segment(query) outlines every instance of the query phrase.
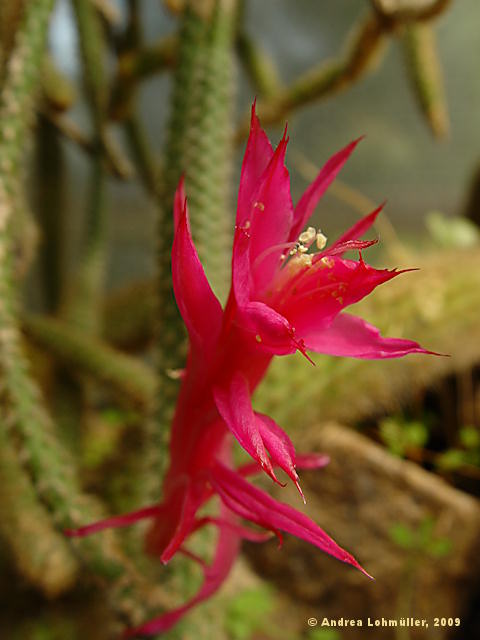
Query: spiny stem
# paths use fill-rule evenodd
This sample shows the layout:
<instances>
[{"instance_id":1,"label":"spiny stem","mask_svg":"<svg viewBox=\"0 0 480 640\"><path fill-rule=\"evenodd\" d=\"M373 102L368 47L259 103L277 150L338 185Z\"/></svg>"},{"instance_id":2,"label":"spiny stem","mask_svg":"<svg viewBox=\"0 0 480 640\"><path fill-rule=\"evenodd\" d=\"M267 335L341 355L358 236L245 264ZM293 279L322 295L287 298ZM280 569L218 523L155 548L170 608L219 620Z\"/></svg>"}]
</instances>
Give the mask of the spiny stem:
<instances>
[{"instance_id":1,"label":"spiny stem","mask_svg":"<svg viewBox=\"0 0 480 640\"><path fill-rule=\"evenodd\" d=\"M30 584L41 590L49 597L57 596L72 586L76 578L78 565L65 538L53 528L50 515L39 501L35 490L28 476L18 461L17 453L2 431L0 438L0 533L3 539L7 543L17 568Z\"/></svg>"},{"instance_id":2,"label":"spiny stem","mask_svg":"<svg viewBox=\"0 0 480 640\"><path fill-rule=\"evenodd\" d=\"M186 358L184 329L174 299L171 282L171 249L173 237L173 195L181 175L185 174L194 236L205 268L218 292L223 294L227 284L229 229L227 186L230 174L231 146L230 130L232 95L232 52L235 30L236 0L190 0L185 6L182 17L179 41L178 62L176 68L161 187L162 202L159 208L157 260L157 306L158 321L156 337L159 385L155 420L151 420L150 445L148 453L146 478L161 477L165 469L168 431L177 395L178 382L170 373L183 367ZM158 496L159 483L153 483L151 491Z\"/></svg>"},{"instance_id":3,"label":"spiny stem","mask_svg":"<svg viewBox=\"0 0 480 640\"><path fill-rule=\"evenodd\" d=\"M90 171L90 191L85 234L80 259L81 263L66 306L63 312L64 317L92 333L97 333L99 320L99 300L103 287L105 266L106 220L103 147L102 142L105 131L107 96L104 68L105 45L100 22L91 0L73 0L77 24L83 64L83 75L95 136L97 148Z\"/></svg>"},{"instance_id":4,"label":"spiny stem","mask_svg":"<svg viewBox=\"0 0 480 640\"><path fill-rule=\"evenodd\" d=\"M2 421L1 438L13 443L24 467L29 473L38 495L52 513L53 521L59 529L74 527L102 517L103 513L97 502L81 492L74 462L55 435L52 423L43 405L38 388L30 376L28 363L24 353L16 315L16 291L12 274L11 223L15 208L12 198L32 115L33 100L39 85L40 70L49 18L54 2L50 0L37 0L28 4L8 66L0 107L0 143L2 171L0 171L0 401ZM111 593L120 595L117 605L122 616L127 608L130 619L134 624L144 613L144 596L134 612L130 604L132 592L138 592L139 579L119 550L112 532L105 536L95 536L75 544L82 557L96 573L111 581Z\"/></svg>"}]
</instances>

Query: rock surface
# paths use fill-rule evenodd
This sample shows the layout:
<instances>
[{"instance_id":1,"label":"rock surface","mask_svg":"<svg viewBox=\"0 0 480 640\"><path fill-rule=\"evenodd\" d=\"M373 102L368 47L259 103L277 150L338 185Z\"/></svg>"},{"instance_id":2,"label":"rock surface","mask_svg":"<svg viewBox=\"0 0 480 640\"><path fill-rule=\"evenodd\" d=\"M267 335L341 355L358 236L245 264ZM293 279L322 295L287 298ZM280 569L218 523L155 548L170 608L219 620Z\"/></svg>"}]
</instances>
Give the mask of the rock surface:
<instances>
[{"instance_id":1,"label":"rock surface","mask_svg":"<svg viewBox=\"0 0 480 640\"><path fill-rule=\"evenodd\" d=\"M247 552L255 569L292 598L306 630L308 618L339 620L343 618L363 620L363 627L338 628L339 638L431 638L464 637L462 629L448 628L448 618L462 618L468 608L475 579L479 574L480 502L452 488L439 478L414 464L393 457L381 447L355 432L335 425L327 425L302 443L301 450L325 451L331 458L330 465L323 471L303 472L301 480L307 501L304 511L322 526L336 541L353 554L376 580L371 582L359 572L330 558L313 547L292 537L287 537L280 552L275 541L262 545L248 545ZM366 628L369 619L400 620L403 616L427 620L429 628ZM292 490L276 490L276 497L300 507ZM434 627L434 618L445 619L446 626Z\"/></svg>"}]
</instances>

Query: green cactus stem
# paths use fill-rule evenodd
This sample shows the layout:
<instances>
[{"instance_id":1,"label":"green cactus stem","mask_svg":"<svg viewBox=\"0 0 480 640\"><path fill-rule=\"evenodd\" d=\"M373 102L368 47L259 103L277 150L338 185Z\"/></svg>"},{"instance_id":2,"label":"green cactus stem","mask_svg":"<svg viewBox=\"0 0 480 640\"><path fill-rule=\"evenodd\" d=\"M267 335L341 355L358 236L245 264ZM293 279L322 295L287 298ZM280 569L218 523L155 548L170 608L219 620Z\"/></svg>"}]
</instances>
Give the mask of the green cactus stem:
<instances>
[{"instance_id":1,"label":"green cactus stem","mask_svg":"<svg viewBox=\"0 0 480 640\"><path fill-rule=\"evenodd\" d=\"M105 45L100 20L93 4L88 0L73 0L79 37L83 66L83 76L97 147L90 169L90 189L86 225L80 259L80 265L62 313L63 317L92 333L97 333L99 322L99 302L103 289L106 254L106 233L105 172L102 141L104 137L105 130L107 99L104 65Z\"/></svg>"},{"instance_id":2,"label":"green cactus stem","mask_svg":"<svg viewBox=\"0 0 480 640\"><path fill-rule=\"evenodd\" d=\"M229 234L231 223L228 216L228 188L231 161L232 53L235 32L236 0L190 0L183 11L179 40L178 63L175 71L171 112L164 160L161 190L162 198L158 223L157 270L157 325L156 338L159 384L155 419L151 423L151 441L147 475L162 474L165 467L168 432L178 389L177 371L183 367L186 355L184 329L173 297L170 259L173 234L173 195L181 175L185 175L193 232L203 264L218 294L224 294L227 286Z\"/></svg>"},{"instance_id":3,"label":"green cactus stem","mask_svg":"<svg viewBox=\"0 0 480 640\"><path fill-rule=\"evenodd\" d=\"M64 170L62 150L58 133L55 128L44 116L40 116L37 123L35 150L34 188L36 211L42 231L42 241L40 247L40 257L46 308L50 312L56 312L62 296L63 284L64 262L65 198L63 187Z\"/></svg>"},{"instance_id":4,"label":"green cactus stem","mask_svg":"<svg viewBox=\"0 0 480 640\"><path fill-rule=\"evenodd\" d=\"M384 54L388 38L389 28L376 13L370 12L358 22L348 40L345 53L339 57L328 60L308 70L289 86L282 89L274 95L260 102L258 106L258 113L264 126L270 124L282 122L290 111L313 101L330 97L341 91L345 90L357 82L376 67ZM240 127L236 134L236 140L240 141L244 139L248 131L248 118L244 118Z\"/></svg>"},{"instance_id":5,"label":"green cactus stem","mask_svg":"<svg viewBox=\"0 0 480 640\"><path fill-rule=\"evenodd\" d=\"M23 329L30 340L72 371L83 373L101 382L132 402L144 407L152 404L156 387L155 372L136 358L120 353L98 339L60 320L51 317L30 315L23 318Z\"/></svg>"},{"instance_id":6,"label":"green cactus stem","mask_svg":"<svg viewBox=\"0 0 480 640\"><path fill-rule=\"evenodd\" d=\"M30 376L16 316L16 292L12 275L11 219L15 211L12 195L14 191L33 110L33 100L40 82L40 69L49 17L54 4L53 0L37 0L27 6L9 63L0 104L0 147L1 153L0 192L0 384L1 438L8 438L16 450L18 458L30 476L38 496L51 512L53 521L60 530L81 525L102 517L103 513L97 501L81 492L74 461L55 435L52 423L44 408L38 388ZM109 594L119 616L134 624L145 616L149 593L119 549L113 531L74 542L74 547L92 570L110 582Z\"/></svg>"},{"instance_id":7,"label":"green cactus stem","mask_svg":"<svg viewBox=\"0 0 480 640\"><path fill-rule=\"evenodd\" d=\"M406 67L412 88L422 113L435 136L440 138L447 136L449 129L449 117L446 99L442 69L438 53L435 35L432 27L428 24L412 24L406 26L401 37L401 41L406 63Z\"/></svg>"},{"instance_id":8,"label":"green cactus stem","mask_svg":"<svg viewBox=\"0 0 480 640\"><path fill-rule=\"evenodd\" d=\"M24 8L25 0L8 0L0 3L0 87L1 89L5 74L6 63L14 44L15 36L18 27L21 20Z\"/></svg>"},{"instance_id":9,"label":"green cactus stem","mask_svg":"<svg viewBox=\"0 0 480 640\"><path fill-rule=\"evenodd\" d=\"M0 535L7 544L17 569L31 585L39 589L48 597L55 597L72 587L77 576L78 564L66 539L53 528L50 515L40 502L28 476L18 461L16 452L2 432L0 436Z\"/></svg>"},{"instance_id":10,"label":"green cactus stem","mask_svg":"<svg viewBox=\"0 0 480 640\"><path fill-rule=\"evenodd\" d=\"M238 33L236 41L236 46L238 55L249 78L254 89L262 99L268 99L278 94L281 90L281 84L277 69L273 61L263 49L242 29Z\"/></svg>"}]
</instances>

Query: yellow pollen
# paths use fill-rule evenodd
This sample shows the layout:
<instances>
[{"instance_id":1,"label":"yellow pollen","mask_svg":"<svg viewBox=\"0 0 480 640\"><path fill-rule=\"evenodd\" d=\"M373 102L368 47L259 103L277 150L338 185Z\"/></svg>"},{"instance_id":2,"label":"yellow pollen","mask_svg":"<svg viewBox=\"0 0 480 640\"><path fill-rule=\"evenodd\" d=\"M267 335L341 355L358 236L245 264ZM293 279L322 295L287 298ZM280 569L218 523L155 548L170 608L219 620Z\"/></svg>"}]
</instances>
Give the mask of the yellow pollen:
<instances>
[{"instance_id":1,"label":"yellow pollen","mask_svg":"<svg viewBox=\"0 0 480 640\"><path fill-rule=\"evenodd\" d=\"M311 254L302 254L298 256L297 256L295 260L295 261L298 265L302 267L307 266L307 267L312 266L312 261L313 255Z\"/></svg>"},{"instance_id":2,"label":"yellow pollen","mask_svg":"<svg viewBox=\"0 0 480 640\"><path fill-rule=\"evenodd\" d=\"M262 341L262 338L261 337L258 333L255 337L256 341L259 343L263 342Z\"/></svg>"},{"instance_id":3,"label":"yellow pollen","mask_svg":"<svg viewBox=\"0 0 480 640\"><path fill-rule=\"evenodd\" d=\"M264 211L265 207L264 203L258 201L254 203L254 208L256 208L260 210L260 211Z\"/></svg>"},{"instance_id":4,"label":"yellow pollen","mask_svg":"<svg viewBox=\"0 0 480 640\"><path fill-rule=\"evenodd\" d=\"M333 259L328 256L325 256L321 258L320 261L322 264L323 265L328 268L333 268L334 264L334 263Z\"/></svg>"}]
</instances>

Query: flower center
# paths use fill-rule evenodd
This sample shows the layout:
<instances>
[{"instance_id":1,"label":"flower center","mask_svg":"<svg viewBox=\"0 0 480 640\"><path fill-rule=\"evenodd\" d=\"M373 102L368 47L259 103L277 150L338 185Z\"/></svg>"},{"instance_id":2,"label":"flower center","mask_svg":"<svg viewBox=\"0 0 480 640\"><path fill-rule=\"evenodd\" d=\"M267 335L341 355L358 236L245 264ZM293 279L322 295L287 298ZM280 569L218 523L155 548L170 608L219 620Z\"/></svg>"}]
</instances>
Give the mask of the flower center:
<instances>
[{"instance_id":1,"label":"flower center","mask_svg":"<svg viewBox=\"0 0 480 640\"><path fill-rule=\"evenodd\" d=\"M283 268L287 263L290 271L293 267L293 271L306 266L311 266L314 253L308 253L314 242L319 251L323 250L327 243L327 237L321 231L313 227L309 227L299 235L298 239L288 253L282 254L280 258Z\"/></svg>"}]
</instances>

